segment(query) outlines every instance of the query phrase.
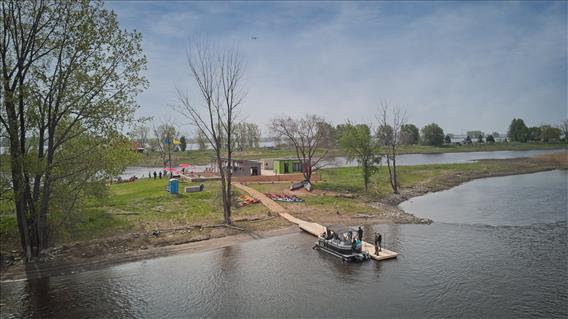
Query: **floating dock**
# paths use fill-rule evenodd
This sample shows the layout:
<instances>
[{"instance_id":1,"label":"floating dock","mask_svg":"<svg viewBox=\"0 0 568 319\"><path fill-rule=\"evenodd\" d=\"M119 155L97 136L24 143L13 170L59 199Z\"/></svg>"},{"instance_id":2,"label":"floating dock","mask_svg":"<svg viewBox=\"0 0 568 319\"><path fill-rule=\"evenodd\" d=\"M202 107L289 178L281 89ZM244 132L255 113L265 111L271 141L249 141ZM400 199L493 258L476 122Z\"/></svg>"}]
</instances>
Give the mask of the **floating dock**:
<instances>
[{"instance_id":1,"label":"floating dock","mask_svg":"<svg viewBox=\"0 0 568 319\"><path fill-rule=\"evenodd\" d=\"M286 209L262 193L252 188L240 183L233 183L233 185L246 192L250 195L256 198L269 209L271 213L275 213L293 223L298 225L303 230L317 237L326 231L325 226L317 223L305 221L295 217L288 213ZM379 261L388 259L397 258L398 253L383 248L377 256L375 253L375 249L374 245L363 241L362 244L362 250L368 252L371 258Z\"/></svg>"}]
</instances>

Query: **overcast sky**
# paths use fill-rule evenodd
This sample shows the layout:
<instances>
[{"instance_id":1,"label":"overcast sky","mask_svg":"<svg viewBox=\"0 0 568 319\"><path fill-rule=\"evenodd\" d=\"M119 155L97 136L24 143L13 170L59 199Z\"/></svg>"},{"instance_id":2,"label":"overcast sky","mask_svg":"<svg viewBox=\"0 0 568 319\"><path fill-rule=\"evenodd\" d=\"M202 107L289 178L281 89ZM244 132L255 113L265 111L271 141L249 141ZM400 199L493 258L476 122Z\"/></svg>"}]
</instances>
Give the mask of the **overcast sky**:
<instances>
[{"instance_id":1,"label":"overcast sky","mask_svg":"<svg viewBox=\"0 0 568 319\"><path fill-rule=\"evenodd\" d=\"M291 2L271 3L249 2L107 2L106 6L116 11L122 27L140 31L143 36L143 46L149 61L147 75L151 87L139 96L139 116L152 116L156 119L183 122L168 106L177 102L175 86L188 90L192 89L185 56L192 38L204 36L221 46L238 46L246 63L244 85L249 92L241 113L249 121L257 123L266 133L269 120L278 115L300 116L306 113L315 113L335 124L351 121L373 123L380 100L406 110L409 121L420 127L436 121L447 133L463 133L469 130L505 132L513 117L521 117L530 126L545 123L558 124L567 117L567 4L563 2L477 2L465 3L435 2L373 3L321 2Z\"/></svg>"}]
</instances>

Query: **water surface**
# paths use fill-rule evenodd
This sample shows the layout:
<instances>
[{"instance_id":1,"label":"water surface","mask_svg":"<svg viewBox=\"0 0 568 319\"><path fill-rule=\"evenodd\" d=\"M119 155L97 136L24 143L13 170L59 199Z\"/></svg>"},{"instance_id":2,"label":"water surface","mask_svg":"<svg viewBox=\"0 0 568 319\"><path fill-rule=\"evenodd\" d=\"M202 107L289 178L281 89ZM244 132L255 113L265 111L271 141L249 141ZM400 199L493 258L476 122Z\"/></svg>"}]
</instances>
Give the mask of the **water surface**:
<instances>
[{"instance_id":1,"label":"water surface","mask_svg":"<svg viewBox=\"0 0 568 319\"><path fill-rule=\"evenodd\" d=\"M568 231L566 221L566 170L543 173L478 180L443 193L447 198L441 200L434 193L401 205L420 215L435 218L433 225L384 225L364 228L367 235L378 229L385 235L385 246L400 253L396 260L358 264L344 264L336 258L311 249L315 237L300 232L290 235L246 242L214 251L174 256L126 264L93 271L29 281L1 283L2 318L42 316L56 318L99 318L103 317L180 318L208 316L225 317L360 317L431 318L458 317L481 318L566 318L568 314ZM537 194L545 198L534 203Z\"/></svg>"}]
</instances>

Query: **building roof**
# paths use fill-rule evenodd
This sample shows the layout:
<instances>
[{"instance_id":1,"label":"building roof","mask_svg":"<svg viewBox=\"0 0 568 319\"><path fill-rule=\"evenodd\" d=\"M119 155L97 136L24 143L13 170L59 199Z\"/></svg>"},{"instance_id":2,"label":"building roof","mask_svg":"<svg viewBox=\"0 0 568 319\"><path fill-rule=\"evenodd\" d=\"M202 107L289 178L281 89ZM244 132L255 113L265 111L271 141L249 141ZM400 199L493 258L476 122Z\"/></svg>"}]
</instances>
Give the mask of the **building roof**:
<instances>
[{"instance_id":1,"label":"building roof","mask_svg":"<svg viewBox=\"0 0 568 319\"><path fill-rule=\"evenodd\" d=\"M277 160L281 161L282 160L286 160L299 161L301 161L294 157L289 157L287 158L276 158L260 159L263 160L271 160L275 161Z\"/></svg>"},{"instance_id":2,"label":"building roof","mask_svg":"<svg viewBox=\"0 0 568 319\"><path fill-rule=\"evenodd\" d=\"M234 162L245 162L249 163L260 164L260 162L259 161L243 159L233 158L231 160ZM223 161L228 161L228 158L222 158ZM212 156L211 160L214 161L217 159L213 157Z\"/></svg>"}]
</instances>

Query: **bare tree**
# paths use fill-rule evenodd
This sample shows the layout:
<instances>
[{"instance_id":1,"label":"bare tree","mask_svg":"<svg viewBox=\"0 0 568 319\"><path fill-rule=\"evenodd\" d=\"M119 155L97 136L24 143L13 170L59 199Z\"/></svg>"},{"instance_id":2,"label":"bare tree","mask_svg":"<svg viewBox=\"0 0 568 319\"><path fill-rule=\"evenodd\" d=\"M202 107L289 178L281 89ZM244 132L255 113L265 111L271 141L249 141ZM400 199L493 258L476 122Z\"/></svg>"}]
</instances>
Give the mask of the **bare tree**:
<instances>
[{"instance_id":1,"label":"bare tree","mask_svg":"<svg viewBox=\"0 0 568 319\"><path fill-rule=\"evenodd\" d=\"M198 89L199 95L197 101L178 89L179 103L178 111L190 120L191 124L195 126L204 136L215 152L215 157L221 179L221 186L224 214L224 224L231 224L231 191L232 165L232 142L238 109L246 95L241 86L243 71L241 58L237 50L231 49L220 52L213 52L210 46L203 42L198 42L187 55L187 61L191 75Z\"/></svg>"},{"instance_id":2,"label":"bare tree","mask_svg":"<svg viewBox=\"0 0 568 319\"><path fill-rule=\"evenodd\" d=\"M171 155L174 149L174 139L176 139L178 134L175 127L171 124L163 123L156 127L154 126L152 129L156 143L157 149L160 154L164 166L168 166L171 170L172 166L172 162Z\"/></svg>"},{"instance_id":3,"label":"bare tree","mask_svg":"<svg viewBox=\"0 0 568 319\"><path fill-rule=\"evenodd\" d=\"M385 102L381 102L379 112L377 119L379 123L378 138L380 139L380 143L384 146L387 165L389 173L389 179L393 193L398 194L399 190L398 174L396 164L396 160L399 150L401 142L401 127L406 123L406 114L398 108L393 108L389 116L389 105Z\"/></svg>"},{"instance_id":4,"label":"bare tree","mask_svg":"<svg viewBox=\"0 0 568 319\"><path fill-rule=\"evenodd\" d=\"M260 137L261 135L259 127L255 123L241 122L236 124L234 128L234 134L233 141L234 149L241 151L247 149L258 148L260 143Z\"/></svg>"},{"instance_id":5,"label":"bare tree","mask_svg":"<svg viewBox=\"0 0 568 319\"><path fill-rule=\"evenodd\" d=\"M322 160L327 154L327 150L323 154L317 155L319 149L324 135L324 126L325 120L315 115L306 114L303 118L297 119L293 119L290 117L284 117L276 118L271 121L271 128L275 135L289 141L295 148L297 159L302 163L304 179L310 181L313 172L322 167Z\"/></svg>"}]
</instances>

